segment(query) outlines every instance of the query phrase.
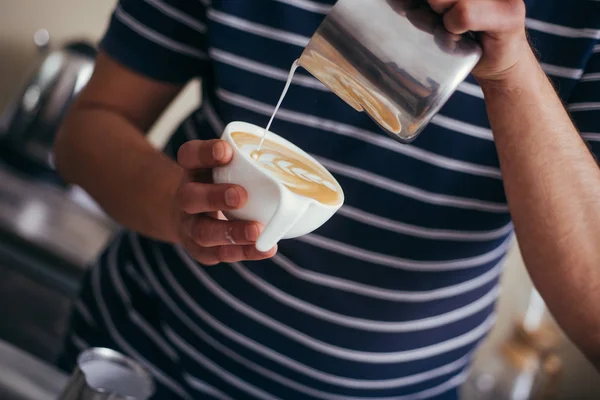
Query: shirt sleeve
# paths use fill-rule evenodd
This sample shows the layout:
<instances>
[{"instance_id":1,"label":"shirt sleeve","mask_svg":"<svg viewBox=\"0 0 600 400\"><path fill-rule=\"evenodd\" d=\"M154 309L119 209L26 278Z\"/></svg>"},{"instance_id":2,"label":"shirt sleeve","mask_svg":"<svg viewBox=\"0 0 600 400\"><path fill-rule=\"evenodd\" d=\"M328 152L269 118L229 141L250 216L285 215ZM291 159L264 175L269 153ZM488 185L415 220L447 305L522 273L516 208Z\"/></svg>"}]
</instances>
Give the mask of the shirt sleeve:
<instances>
[{"instance_id":1,"label":"shirt sleeve","mask_svg":"<svg viewBox=\"0 0 600 400\"><path fill-rule=\"evenodd\" d=\"M205 75L208 65L206 29L206 2L199 0L119 0L111 19L110 24L100 46L107 54L125 66L141 74L156 80L173 83L184 83L195 77Z\"/></svg>"},{"instance_id":2,"label":"shirt sleeve","mask_svg":"<svg viewBox=\"0 0 600 400\"><path fill-rule=\"evenodd\" d=\"M567 107L576 126L584 140L586 141L597 160L600 160L600 45L596 45L580 80L574 89L569 99Z\"/></svg>"}]
</instances>

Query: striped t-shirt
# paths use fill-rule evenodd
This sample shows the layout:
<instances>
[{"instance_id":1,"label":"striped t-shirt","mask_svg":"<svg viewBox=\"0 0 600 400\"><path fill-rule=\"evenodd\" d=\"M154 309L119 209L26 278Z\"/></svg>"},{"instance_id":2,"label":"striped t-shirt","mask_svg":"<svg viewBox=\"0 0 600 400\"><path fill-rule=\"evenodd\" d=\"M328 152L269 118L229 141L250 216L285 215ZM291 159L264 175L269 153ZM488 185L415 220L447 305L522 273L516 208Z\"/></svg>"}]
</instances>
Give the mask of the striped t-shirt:
<instances>
[{"instance_id":1,"label":"striped t-shirt","mask_svg":"<svg viewBox=\"0 0 600 400\"><path fill-rule=\"evenodd\" d=\"M160 243L127 231L118 236L98 262L77 306L70 348L103 343L97 332L106 332L114 346L144 363L153 373L165 398L266 399L399 399L456 398L456 390L466 376L473 351L493 325L503 258L512 241L512 227L493 139L481 89L470 76L416 141L408 146L394 142L365 115L357 113L303 70L298 71L272 129L316 157L335 175L346 193L346 204L325 226L310 235L281 242L279 253L272 260L205 267L195 262L182 248ZM125 66L160 81L182 83L199 76L203 81L203 104L176 132L165 150L172 156L186 140L215 138L229 121L239 120L265 126L282 89L289 70L335 0L120 0L101 47ZM582 134L593 150L600 153L600 2L589 0L529 0L527 25L532 43Z\"/></svg>"}]
</instances>

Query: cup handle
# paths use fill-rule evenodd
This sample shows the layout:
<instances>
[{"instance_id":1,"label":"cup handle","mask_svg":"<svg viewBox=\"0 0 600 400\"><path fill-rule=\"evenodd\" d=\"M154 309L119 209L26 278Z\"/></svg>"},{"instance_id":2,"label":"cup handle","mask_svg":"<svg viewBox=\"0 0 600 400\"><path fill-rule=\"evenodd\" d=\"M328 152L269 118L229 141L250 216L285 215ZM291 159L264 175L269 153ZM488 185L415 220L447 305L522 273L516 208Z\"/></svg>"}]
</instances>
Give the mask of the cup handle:
<instances>
[{"instance_id":1,"label":"cup handle","mask_svg":"<svg viewBox=\"0 0 600 400\"><path fill-rule=\"evenodd\" d=\"M273 248L300 219L308 208L311 203L307 200L300 200L286 189L281 189L281 198L276 210L260 235L256 243L257 251L266 252Z\"/></svg>"}]
</instances>

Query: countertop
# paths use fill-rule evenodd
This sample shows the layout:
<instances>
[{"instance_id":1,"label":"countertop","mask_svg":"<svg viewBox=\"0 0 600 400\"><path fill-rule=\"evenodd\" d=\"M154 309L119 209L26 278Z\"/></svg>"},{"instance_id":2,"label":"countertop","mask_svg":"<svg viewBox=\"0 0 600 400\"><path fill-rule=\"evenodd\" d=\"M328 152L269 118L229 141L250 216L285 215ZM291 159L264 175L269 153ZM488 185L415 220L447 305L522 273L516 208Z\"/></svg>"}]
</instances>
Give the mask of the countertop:
<instances>
[{"instance_id":1,"label":"countertop","mask_svg":"<svg viewBox=\"0 0 600 400\"><path fill-rule=\"evenodd\" d=\"M0 340L0 398L4 400L55 400L65 386L68 380L68 376L49 365L7 343Z\"/></svg>"},{"instance_id":2,"label":"countertop","mask_svg":"<svg viewBox=\"0 0 600 400\"><path fill-rule=\"evenodd\" d=\"M26 270L21 271L37 279L46 279L49 285L63 292L77 290L72 281L78 281L89 264L93 261L117 228L117 226L99 210L81 189L73 188L68 190L52 185L27 179L0 165L0 260L18 265ZM45 268L36 268L41 259ZM35 258L35 262L26 258ZM35 267L35 271L28 270Z\"/></svg>"},{"instance_id":3,"label":"countertop","mask_svg":"<svg viewBox=\"0 0 600 400\"><path fill-rule=\"evenodd\" d=\"M67 326L72 303L78 294L84 273L118 227L106 217L79 188L69 189L33 180L0 162L0 337L42 360L52 363L60 349Z\"/></svg>"},{"instance_id":4,"label":"countertop","mask_svg":"<svg viewBox=\"0 0 600 400\"><path fill-rule=\"evenodd\" d=\"M85 266L96 256L99 250L114 231L115 225L98 211L93 209L93 204L83 205L86 200L82 200L83 192L77 189L63 190L55 186L39 182L31 181L19 176L4 168L0 168L0 228L9 232L13 232L26 240L39 246L76 265Z\"/></svg>"}]
</instances>

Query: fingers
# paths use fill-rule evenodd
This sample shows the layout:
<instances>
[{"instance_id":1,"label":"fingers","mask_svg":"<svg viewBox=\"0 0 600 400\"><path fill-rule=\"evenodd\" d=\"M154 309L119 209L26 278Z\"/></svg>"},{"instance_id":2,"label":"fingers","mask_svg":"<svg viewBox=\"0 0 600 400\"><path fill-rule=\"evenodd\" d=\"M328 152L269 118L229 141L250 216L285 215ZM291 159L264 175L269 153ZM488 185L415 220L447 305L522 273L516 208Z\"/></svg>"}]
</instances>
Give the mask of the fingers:
<instances>
[{"instance_id":1,"label":"fingers","mask_svg":"<svg viewBox=\"0 0 600 400\"><path fill-rule=\"evenodd\" d=\"M493 35L495 33L504 33L518 30L524 26L525 6L523 0L460 0L456 1L442 0L430 0L433 9L440 10L443 14L444 24L447 30L455 34L462 34L469 31L478 32L486 32Z\"/></svg>"},{"instance_id":2,"label":"fingers","mask_svg":"<svg viewBox=\"0 0 600 400\"><path fill-rule=\"evenodd\" d=\"M277 251L277 247L275 247L268 252L264 253L257 251L254 245L228 245L212 247L202 247L190 242L184 241L184 245L189 254L200 263L207 266L212 266L224 262L228 263L244 261L254 261L266 259L273 257Z\"/></svg>"},{"instance_id":3,"label":"fingers","mask_svg":"<svg viewBox=\"0 0 600 400\"><path fill-rule=\"evenodd\" d=\"M436 12L440 14L444 13L448 10L459 1L457 0L428 0L428 2L431 8Z\"/></svg>"},{"instance_id":4,"label":"fingers","mask_svg":"<svg viewBox=\"0 0 600 400\"><path fill-rule=\"evenodd\" d=\"M439 26L439 16L432 13L428 10L424 8L417 8L406 11L406 16L415 27L422 31L429 33L433 33L437 26Z\"/></svg>"},{"instance_id":5,"label":"fingers","mask_svg":"<svg viewBox=\"0 0 600 400\"><path fill-rule=\"evenodd\" d=\"M435 28L433 34L434 40L438 45L441 48L445 51L451 53L456 51L460 51L459 44L463 36L450 33L443 26L439 26Z\"/></svg>"},{"instance_id":6,"label":"fingers","mask_svg":"<svg viewBox=\"0 0 600 400\"><path fill-rule=\"evenodd\" d=\"M188 214L195 214L225 210L239 209L245 205L248 199L247 193L245 189L238 185L185 182L179 189L178 195L181 210Z\"/></svg>"},{"instance_id":7,"label":"fingers","mask_svg":"<svg viewBox=\"0 0 600 400\"><path fill-rule=\"evenodd\" d=\"M177 158L180 165L185 169L191 170L207 168L211 168L229 163L233 155L233 150L227 142L215 139L216 140L194 140L186 142L179 148Z\"/></svg>"},{"instance_id":8,"label":"fingers","mask_svg":"<svg viewBox=\"0 0 600 400\"><path fill-rule=\"evenodd\" d=\"M225 262L229 263L247 260L252 261L265 259L273 257L277 251L277 246L276 246L267 252L259 252L254 245L248 245L244 246L221 246L216 249L216 255L220 263L221 262Z\"/></svg>"},{"instance_id":9,"label":"fingers","mask_svg":"<svg viewBox=\"0 0 600 400\"><path fill-rule=\"evenodd\" d=\"M207 215L183 215L180 235L182 244L190 255L203 265L215 265L222 262L234 262L260 260L272 257L277 252L277 246L267 252L261 252L256 249L255 243L262 230L262 226L256 222L238 221L230 221L217 219ZM216 218L219 213L212 213Z\"/></svg>"},{"instance_id":10,"label":"fingers","mask_svg":"<svg viewBox=\"0 0 600 400\"><path fill-rule=\"evenodd\" d=\"M261 225L255 222L241 221L231 221L215 219L204 215L198 215L194 216L189 216L188 220L184 222L187 227L190 238L194 243L202 247L212 247L226 245L247 245L254 244L258 238L262 229Z\"/></svg>"},{"instance_id":11,"label":"fingers","mask_svg":"<svg viewBox=\"0 0 600 400\"><path fill-rule=\"evenodd\" d=\"M401 15L405 15L407 10L415 8L418 8L421 3L420 0L387 0L387 3L391 6L392 10Z\"/></svg>"}]
</instances>

